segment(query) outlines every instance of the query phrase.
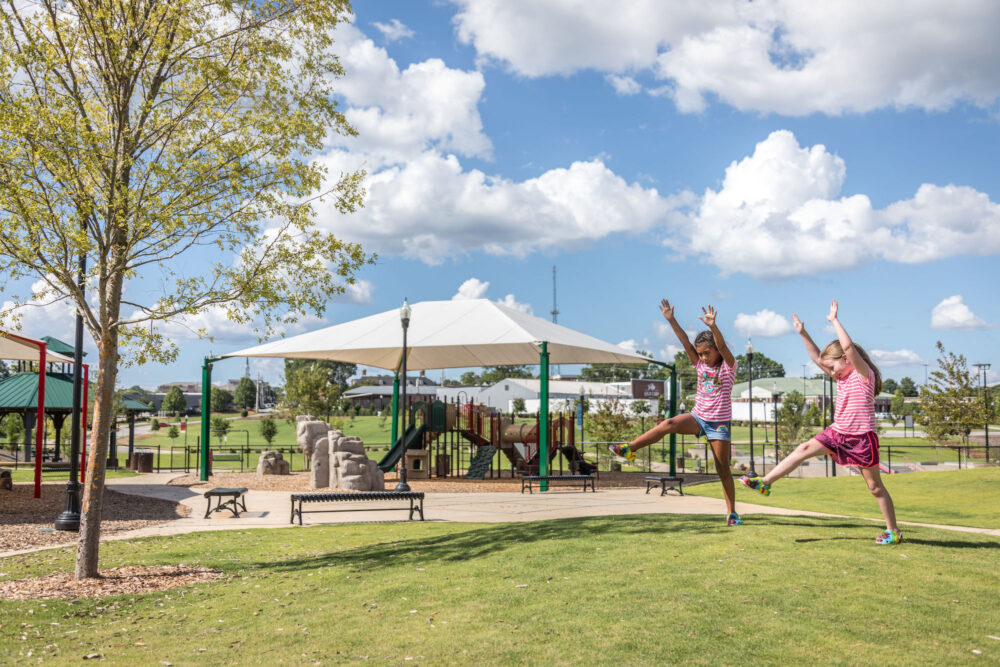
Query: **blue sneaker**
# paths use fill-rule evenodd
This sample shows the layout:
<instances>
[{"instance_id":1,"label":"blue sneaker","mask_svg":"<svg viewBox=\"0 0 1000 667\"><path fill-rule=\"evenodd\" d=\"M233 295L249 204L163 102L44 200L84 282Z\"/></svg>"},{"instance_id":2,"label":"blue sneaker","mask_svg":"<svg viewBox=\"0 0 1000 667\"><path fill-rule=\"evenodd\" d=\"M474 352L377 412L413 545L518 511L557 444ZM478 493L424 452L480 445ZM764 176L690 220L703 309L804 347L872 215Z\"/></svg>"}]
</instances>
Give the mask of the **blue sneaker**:
<instances>
[{"instance_id":1,"label":"blue sneaker","mask_svg":"<svg viewBox=\"0 0 1000 667\"><path fill-rule=\"evenodd\" d=\"M887 529L875 540L877 544L884 545L890 545L902 543L902 535L901 531L894 532Z\"/></svg>"},{"instance_id":2,"label":"blue sneaker","mask_svg":"<svg viewBox=\"0 0 1000 667\"><path fill-rule=\"evenodd\" d=\"M740 516L735 512L729 514L727 520L727 525L730 526L743 525Z\"/></svg>"}]
</instances>

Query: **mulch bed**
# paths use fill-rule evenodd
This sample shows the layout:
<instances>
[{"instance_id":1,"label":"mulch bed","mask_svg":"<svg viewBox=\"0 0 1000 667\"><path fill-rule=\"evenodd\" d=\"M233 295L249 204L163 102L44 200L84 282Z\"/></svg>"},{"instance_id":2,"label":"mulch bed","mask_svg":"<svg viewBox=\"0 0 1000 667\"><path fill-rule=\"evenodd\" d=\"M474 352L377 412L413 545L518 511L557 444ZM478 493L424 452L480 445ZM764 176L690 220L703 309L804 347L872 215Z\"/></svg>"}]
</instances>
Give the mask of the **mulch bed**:
<instances>
[{"instance_id":1,"label":"mulch bed","mask_svg":"<svg viewBox=\"0 0 1000 667\"><path fill-rule=\"evenodd\" d=\"M100 577L74 581L72 573L56 573L48 576L6 581L0 581L0 599L9 600L44 599L66 599L100 597L115 595L132 595L169 590L175 588L217 579L225 575L221 572L212 569L181 564L176 566L127 566L100 571Z\"/></svg>"},{"instance_id":2,"label":"mulch bed","mask_svg":"<svg viewBox=\"0 0 1000 667\"><path fill-rule=\"evenodd\" d=\"M33 483L14 483L12 491L0 490L0 556L6 551L16 551L36 547L45 547L76 543L79 534L74 531L54 530L54 523L59 514L64 511L66 500L66 482L51 482L41 484L41 498L33 498ZM101 531L102 537L162 523L189 515L191 511L188 507L166 500L121 494L108 487L105 491Z\"/></svg>"}]
</instances>

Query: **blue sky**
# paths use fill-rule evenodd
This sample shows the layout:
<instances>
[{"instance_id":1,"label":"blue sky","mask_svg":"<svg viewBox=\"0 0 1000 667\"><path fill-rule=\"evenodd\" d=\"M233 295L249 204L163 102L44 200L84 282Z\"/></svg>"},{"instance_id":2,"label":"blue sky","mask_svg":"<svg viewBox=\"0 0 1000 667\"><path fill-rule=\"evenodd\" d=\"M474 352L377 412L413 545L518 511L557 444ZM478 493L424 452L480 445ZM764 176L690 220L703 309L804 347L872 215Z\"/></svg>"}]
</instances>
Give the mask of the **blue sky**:
<instances>
[{"instance_id":1,"label":"blue sky","mask_svg":"<svg viewBox=\"0 0 1000 667\"><path fill-rule=\"evenodd\" d=\"M917 9L895 2L829 6L785 0L708 3L542 0L383 0L356 3L354 21L335 32L344 70L340 102L360 135L351 141L333 137L318 158L335 174L364 166L368 172L366 208L351 217L320 209L320 225L379 254L379 262L358 274L359 283L307 327L317 328L398 307L405 295L411 302L468 296L502 300L545 318L552 306L552 266L558 269L559 323L669 360L679 347L657 311L660 297L670 298L685 329L698 331L700 306L712 303L731 347L741 351L752 334L756 349L783 363L788 375L800 375L808 358L789 321L795 311L820 344L831 337L825 317L830 299L839 298L844 327L875 356L886 377L924 379L925 363L936 365L936 340L972 361L993 363L991 382L998 378L1000 194L996 156L1000 154L999 4L991 2L927 3ZM251 346L257 340L212 312L197 320L214 339L194 340L183 326L166 326L183 348L176 364L122 369L119 384L151 387L170 380L199 380L201 357ZM28 335L57 335L50 316L24 318ZM252 361L252 372L280 383L280 361ZM240 376L242 361L219 363L215 379Z\"/></svg>"}]
</instances>

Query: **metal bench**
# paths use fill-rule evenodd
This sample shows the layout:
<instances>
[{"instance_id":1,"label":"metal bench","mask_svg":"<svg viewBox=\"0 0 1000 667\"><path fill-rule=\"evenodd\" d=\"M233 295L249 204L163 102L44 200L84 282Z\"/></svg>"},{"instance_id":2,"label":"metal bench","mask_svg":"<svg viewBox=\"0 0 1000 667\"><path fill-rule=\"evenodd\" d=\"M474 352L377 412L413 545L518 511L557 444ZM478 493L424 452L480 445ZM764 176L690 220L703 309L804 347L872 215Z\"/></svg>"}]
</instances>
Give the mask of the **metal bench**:
<instances>
[{"instance_id":1,"label":"metal bench","mask_svg":"<svg viewBox=\"0 0 1000 667\"><path fill-rule=\"evenodd\" d=\"M245 503L245 495L249 489L245 488L217 488L205 492L204 496L208 501L208 505L205 516L206 520L214 512L225 510L233 512L234 516L238 519L240 509L245 512L247 511ZM217 498L217 506L212 508L212 498ZM223 503L223 498L231 498L227 501Z\"/></svg>"},{"instance_id":2,"label":"metal bench","mask_svg":"<svg viewBox=\"0 0 1000 667\"><path fill-rule=\"evenodd\" d=\"M290 523L294 523L297 515L301 527L303 513L318 512L357 511L380 511L384 509L409 509L409 520L413 520L414 511L419 513L420 521L424 520L423 506L424 492L371 491L369 492L344 492L322 493L296 494L291 495L291 514ZM409 500L409 507L404 506L388 508L349 508L303 510L303 503L325 503L375 501L393 501L396 500Z\"/></svg>"},{"instance_id":3,"label":"metal bench","mask_svg":"<svg viewBox=\"0 0 1000 667\"><path fill-rule=\"evenodd\" d=\"M663 476L646 476L645 479L647 484L646 493L648 494L652 487L659 485L661 489L661 496L666 494L668 490L677 490L683 497L683 479L679 477Z\"/></svg>"},{"instance_id":4,"label":"metal bench","mask_svg":"<svg viewBox=\"0 0 1000 667\"><path fill-rule=\"evenodd\" d=\"M544 476L536 475L527 475L521 477L522 485L521 494L527 488L529 493L533 493L532 482L583 482L583 492L586 492L589 485L592 492L596 492L594 475L548 475Z\"/></svg>"}]
</instances>

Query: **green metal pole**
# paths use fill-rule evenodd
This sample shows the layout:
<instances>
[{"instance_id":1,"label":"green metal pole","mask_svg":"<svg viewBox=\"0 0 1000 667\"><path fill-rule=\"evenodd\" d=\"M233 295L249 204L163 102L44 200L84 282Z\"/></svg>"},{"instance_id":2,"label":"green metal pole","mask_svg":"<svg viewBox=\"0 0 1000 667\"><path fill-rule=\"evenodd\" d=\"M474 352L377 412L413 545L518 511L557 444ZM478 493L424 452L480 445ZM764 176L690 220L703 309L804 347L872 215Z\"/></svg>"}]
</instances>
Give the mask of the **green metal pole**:
<instances>
[{"instance_id":1,"label":"green metal pole","mask_svg":"<svg viewBox=\"0 0 1000 667\"><path fill-rule=\"evenodd\" d=\"M209 462L209 450L211 401L210 396L212 363L220 359L205 356L202 372L201 430L200 447L200 481L207 481L209 476L208 468Z\"/></svg>"},{"instance_id":2,"label":"green metal pole","mask_svg":"<svg viewBox=\"0 0 1000 667\"><path fill-rule=\"evenodd\" d=\"M548 408L549 372L549 354L547 350L547 342L542 342L540 357L540 400L539 467L539 475L544 476L548 475L548 456L549 412ZM539 487L542 492L547 491L547 481L541 480Z\"/></svg>"},{"instance_id":3,"label":"green metal pole","mask_svg":"<svg viewBox=\"0 0 1000 667\"><path fill-rule=\"evenodd\" d=\"M392 406L391 446L394 446L398 437L398 426L399 392L400 386L399 375L397 371L394 377L393 389Z\"/></svg>"},{"instance_id":4,"label":"green metal pole","mask_svg":"<svg viewBox=\"0 0 1000 667\"><path fill-rule=\"evenodd\" d=\"M670 383L669 416L674 417L677 412L677 392L678 388L677 383L676 367L671 365ZM672 477L676 476L676 434L671 433L669 438L670 460L669 475Z\"/></svg>"}]
</instances>

